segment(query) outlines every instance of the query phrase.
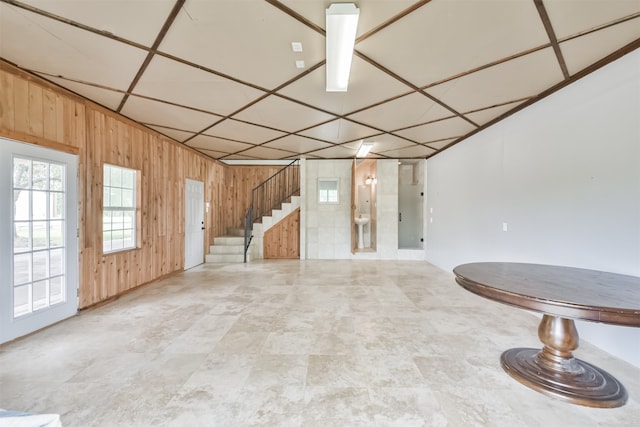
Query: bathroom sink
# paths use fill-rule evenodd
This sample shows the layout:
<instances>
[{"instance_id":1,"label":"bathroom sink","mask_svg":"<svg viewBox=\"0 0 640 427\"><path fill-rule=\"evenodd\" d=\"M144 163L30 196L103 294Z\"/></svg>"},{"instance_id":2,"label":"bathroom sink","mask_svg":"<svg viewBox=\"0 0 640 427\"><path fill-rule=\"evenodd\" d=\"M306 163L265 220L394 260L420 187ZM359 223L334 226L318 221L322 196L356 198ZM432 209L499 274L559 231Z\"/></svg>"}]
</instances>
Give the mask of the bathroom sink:
<instances>
[{"instance_id":1,"label":"bathroom sink","mask_svg":"<svg viewBox=\"0 0 640 427\"><path fill-rule=\"evenodd\" d=\"M363 240L364 233L363 226L369 223L369 219L370 218L366 217L359 216L354 218L355 223L358 227L358 243L357 247L360 249L364 248L364 238Z\"/></svg>"},{"instance_id":2,"label":"bathroom sink","mask_svg":"<svg viewBox=\"0 0 640 427\"><path fill-rule=\"evenodd\" d=\"M363 217L356 217L354 220L357 225L364 225L368 223L369 222L369 218Z\"/></svg>"}]
</instances>

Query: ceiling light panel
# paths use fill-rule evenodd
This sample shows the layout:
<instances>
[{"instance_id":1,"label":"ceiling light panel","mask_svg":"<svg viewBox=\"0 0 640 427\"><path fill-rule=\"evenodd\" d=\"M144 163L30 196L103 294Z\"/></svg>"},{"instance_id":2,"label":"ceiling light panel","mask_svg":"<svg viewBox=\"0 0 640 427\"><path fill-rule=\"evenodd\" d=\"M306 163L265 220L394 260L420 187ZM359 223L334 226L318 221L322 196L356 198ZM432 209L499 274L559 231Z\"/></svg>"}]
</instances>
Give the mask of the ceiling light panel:
<instances>
[{"instance_id":1,"label":"ceiling light panel","mask_svg":"<svg viewBox=\"0 0 640 427\"><path fill-rule=\"evenodd\" d=\"M336 3L331 5L326 11L326 92L342 92L347 91L359 15L359 9L352 3Z\"/></svg>"}]
</instances>

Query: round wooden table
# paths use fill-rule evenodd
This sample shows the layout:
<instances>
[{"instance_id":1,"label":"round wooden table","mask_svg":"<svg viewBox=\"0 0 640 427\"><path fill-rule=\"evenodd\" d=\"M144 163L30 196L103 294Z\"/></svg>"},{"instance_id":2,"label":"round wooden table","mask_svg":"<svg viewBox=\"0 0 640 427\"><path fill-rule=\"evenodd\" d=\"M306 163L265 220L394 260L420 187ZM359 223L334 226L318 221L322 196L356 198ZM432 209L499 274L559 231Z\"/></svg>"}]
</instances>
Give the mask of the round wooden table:
<instances>
[{"instance_id":1,"label":"round wooden table","mask_svg":"<svg viewBox=\"0 0 640 427\"><path fill-rule=\"evenodd\" d=\"M505 351L501 357L502 368L512 377L536 391L577 404L594 407L616 407L624 405L627 399L627 392L618 380L602 369L573 357L572 352L578 347L579 337L574 323L574 319L640 328L640 278L605 272L557 266L516 263L483 262L460 265L453 270L457 283L469 291L489 299L544 314L538 329L538 336L544 345L543 349L516 348Z\"/></svg>"}]
</instances>

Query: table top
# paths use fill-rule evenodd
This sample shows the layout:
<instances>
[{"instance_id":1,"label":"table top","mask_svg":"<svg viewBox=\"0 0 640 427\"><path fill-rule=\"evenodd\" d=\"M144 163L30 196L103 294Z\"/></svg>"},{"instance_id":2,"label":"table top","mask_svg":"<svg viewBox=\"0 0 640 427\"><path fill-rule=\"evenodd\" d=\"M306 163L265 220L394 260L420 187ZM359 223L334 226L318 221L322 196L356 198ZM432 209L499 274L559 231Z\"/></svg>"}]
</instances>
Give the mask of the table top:
<instances>
[{"instance_id":1,"label":"table top","mask_svg":"<svg viewBox=\"0 0 640 427\"><path fill-rule=\"evenodd\" d=\"M489 299L530 310L562 317L628 326L640 327L640 277L630 276L606 272L568 267L534 264L495 262L482 262L460 265L453 269L457 283L469 291Z\"/></svg>"}]
</instances>

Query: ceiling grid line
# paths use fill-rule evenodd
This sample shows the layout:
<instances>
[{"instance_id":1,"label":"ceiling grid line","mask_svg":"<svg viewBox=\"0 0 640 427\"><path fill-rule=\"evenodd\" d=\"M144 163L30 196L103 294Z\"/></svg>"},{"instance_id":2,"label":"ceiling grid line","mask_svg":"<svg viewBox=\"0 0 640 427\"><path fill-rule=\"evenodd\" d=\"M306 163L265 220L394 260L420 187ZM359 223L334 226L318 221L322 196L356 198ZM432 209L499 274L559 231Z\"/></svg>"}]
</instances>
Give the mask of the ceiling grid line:
<instances>
[{"instance_id":1,"label":"ceiling grid line","mask_svg":"<svg viewBox=\"0 0 640 427\"><path fill-rule=\"evenodd\" d=\"M325 0L244 0L240 2L206 2L191 0L166 0L119 2L90 2L62 0L0 0L0 59L160 133L215 159L352 158L361 139L376 141L370 157L427 158L449 148L633 50L640 48L640 4L622 0L525 1L468 3L418 0L361 2L359 26L348 93L325 93ZM291 43L295 41L305 46L302 52L292 52ZM313 65L296 70L294 59Z\"/></svg>"},{"instance_id":2,"label":"ceiling grid line","mask_svg":"<svg viewBox=\"0 0 640 427\"><path fill-rule=\"evenodd\" d=\"M569 72L564 58L554 31L553 26L550 20L549 16L542 0L533 0L540 17L550 41L550 43L553 49L565 79L569 79Z\"/></svg>"}]
</instances>

